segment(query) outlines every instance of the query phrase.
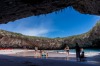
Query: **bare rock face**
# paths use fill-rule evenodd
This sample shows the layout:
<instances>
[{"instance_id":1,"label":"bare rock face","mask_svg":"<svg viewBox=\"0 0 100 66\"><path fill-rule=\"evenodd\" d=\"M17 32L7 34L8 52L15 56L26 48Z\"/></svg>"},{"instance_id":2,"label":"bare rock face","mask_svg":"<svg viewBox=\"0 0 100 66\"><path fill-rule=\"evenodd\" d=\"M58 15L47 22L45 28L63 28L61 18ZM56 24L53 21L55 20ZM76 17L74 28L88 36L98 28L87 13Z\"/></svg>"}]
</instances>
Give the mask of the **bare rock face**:
<instances>
[{"instance_id":1,"label":"bare rock face","mask_svg":"<svg viewBox=\"0 0 100 66\"><path fill-rule=\"evenodd\" d=\"M100 0L0 0L0 23L6 23L10 21L12 21L23 18L28 17L33 15L35 16L43 14L46 14L61 10L70 6L74 7L73 8L81 13L87 14L100 15Z\"/></svg>"},{"instance_id":2,"label":"bare rock face","mask_svg":"<svg viewBox=\"0 0 100 66\"><path fill-rule=\"evenodd\" d=\"M17 33L9 32L4 30L0 30L0 48L25 48L34 49L34 47L38 47L40 49L60 49L61 47L62 40L56 40L58 39L53 40L55 39L43 38L35 37L27 36Z\"/></svg>"}]
</instances>

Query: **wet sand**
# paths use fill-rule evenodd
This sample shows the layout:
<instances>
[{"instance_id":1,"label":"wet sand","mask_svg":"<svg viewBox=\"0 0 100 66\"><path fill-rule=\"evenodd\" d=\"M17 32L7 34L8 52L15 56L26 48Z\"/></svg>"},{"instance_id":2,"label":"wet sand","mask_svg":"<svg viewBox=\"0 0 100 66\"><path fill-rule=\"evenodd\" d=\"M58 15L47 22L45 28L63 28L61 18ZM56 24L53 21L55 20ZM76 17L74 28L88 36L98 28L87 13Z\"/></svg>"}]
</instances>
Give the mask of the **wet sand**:
<instances>
[{"instance_id":1,"label":"wet sand","mask_svg":"<svg viewBox=\"0 0 100 66\"><path fill-rule=\"evenodd\" d=\"M100 54L98 55L89 57L89 56L85 59L88 61L82 62L77 62L75 56L75 54L71 54L71 52L68 59L66 59L66 53L60 53L47 51L48 53L48 58L43 58L37 57L39 58L34 57L34 50L25 50L23 51L14 53L10 54L12 53L8 54L4 55L5 54L2 55L1 53L0 58L0 66L8 66L9 63L9 66L84 66L88 65L95 66L100 66Z\"/></svg>"}]
</instances>

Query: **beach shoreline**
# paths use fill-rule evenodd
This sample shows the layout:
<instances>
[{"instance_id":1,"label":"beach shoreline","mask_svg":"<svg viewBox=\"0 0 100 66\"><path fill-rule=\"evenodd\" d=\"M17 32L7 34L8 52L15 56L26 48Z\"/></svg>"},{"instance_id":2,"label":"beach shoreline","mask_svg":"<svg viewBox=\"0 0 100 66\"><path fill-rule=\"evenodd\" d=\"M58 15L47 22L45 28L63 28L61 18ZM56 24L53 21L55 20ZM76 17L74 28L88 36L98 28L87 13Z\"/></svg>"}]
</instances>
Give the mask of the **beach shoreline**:
<instances>
[{"instance_id":1,"label":"beach shoreline","mask_svg":"<svg viewBox=\"0 0 100 66\"><path fill-rule=\"evenodd\" d=\"M48 51L48 58L38 58L40 57L36 58L34 57L34 53L35 51L34 50L30 50L24 49L25 50L21 49L12 49L10 50L0 50L0 55L8 56L17 57L31 58L34 59L44 59L49 60L47 59L52 60L57 60L55 61L59 60L68 61L76 62L76 60L75 56L76 58L75 54L70 52L69 58L67 60L66 57L67 57L65 52L54 52L49 50L45 50L47 53ZM97 65L100 65L100 57L99 59L100 55L99 53L95 53L94 55L91 55L91 53L87 54L86 53L87 61L82 63L85 63ZM90 56L89 57L89 55L90 55ZM96 59L97 59L97 60L96 61Z\"/></svg>"}]
</instances>

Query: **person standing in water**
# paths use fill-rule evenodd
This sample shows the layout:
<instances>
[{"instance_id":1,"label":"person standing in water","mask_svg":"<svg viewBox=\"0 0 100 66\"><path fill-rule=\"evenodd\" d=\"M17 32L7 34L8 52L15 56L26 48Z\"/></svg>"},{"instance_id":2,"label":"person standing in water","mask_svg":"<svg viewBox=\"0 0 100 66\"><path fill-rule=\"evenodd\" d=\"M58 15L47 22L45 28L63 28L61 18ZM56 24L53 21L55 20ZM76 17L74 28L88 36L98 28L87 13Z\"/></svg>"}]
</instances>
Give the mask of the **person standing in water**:
<instances>
[{"instance_id":1,"label":"person standing in water","mask_svg":"<svg viewBox=\"0 0 100 66\"><path fill-rule=\"evenodd\" d=\"M80 61L85 61L86 60L85 57L83 48L81 48L80 57Z\"/></svg>"},{"instance_id":2,"label":"person standing in water","mask_svg":"<svg viewBox=\"0 0 100 66\"><path fill-rule=\"evenodd\" d=\"M79 61L80 61L80 48L77 42L75 47L76 51L76 60Z\"/></svg>"},{"instance_id":3,"label":"person standing in water","mask_svg":"<svg viewBox=\"0 0 100 66\"><path fill-rule=\"evenodd\" d=\"M66 51L67 59L68 61L69 51L69 46L67 45L64 50Z\"/></svg>"}]
</instances>

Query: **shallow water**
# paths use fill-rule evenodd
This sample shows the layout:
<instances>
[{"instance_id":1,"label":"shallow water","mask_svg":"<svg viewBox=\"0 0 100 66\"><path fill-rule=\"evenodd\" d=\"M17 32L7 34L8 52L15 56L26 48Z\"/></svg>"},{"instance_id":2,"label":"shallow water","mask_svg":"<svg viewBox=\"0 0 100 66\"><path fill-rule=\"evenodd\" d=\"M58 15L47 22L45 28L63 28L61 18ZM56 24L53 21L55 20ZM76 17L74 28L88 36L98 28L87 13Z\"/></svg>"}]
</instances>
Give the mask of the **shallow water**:
<instances>
[{"instance_id":1,"label":"shallow water","mask_svg":"<svg viewBox=\"0 0 100 66\"><path fill-rule=\"evenodd\" d=\"M87 52L85 53L90 52L100 52L100 49L84 49L84 52ZM58 52L56 51L61 52L66 52L63 50L53 50L51 51ZM72 53L75 53L75 49L70 49L71 54Z\"/></svg>"},{"instance_id":2,"label":"shallow water","mask_svg":"<svg viewBox=\"0 0 100 66\"><path fill-rule=\"evenodd\" d=\"M91 56L100 55L100 49L84 49L84 51L85 55L90 57ZM54 52L63 53L67 53L63 50L52 50L49 52ZM69 53L72 54L76 54L76 53L75 49L70 49Z\"/></svg>"}]
</instances>

